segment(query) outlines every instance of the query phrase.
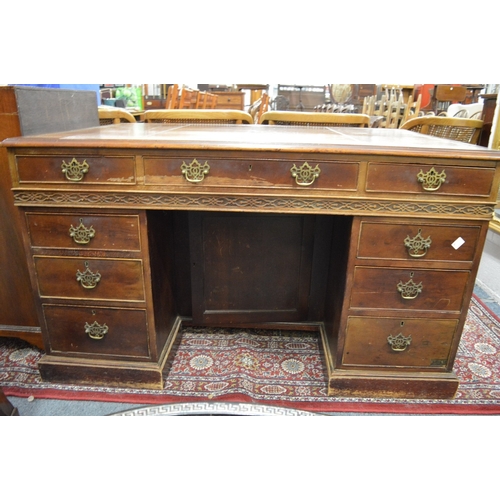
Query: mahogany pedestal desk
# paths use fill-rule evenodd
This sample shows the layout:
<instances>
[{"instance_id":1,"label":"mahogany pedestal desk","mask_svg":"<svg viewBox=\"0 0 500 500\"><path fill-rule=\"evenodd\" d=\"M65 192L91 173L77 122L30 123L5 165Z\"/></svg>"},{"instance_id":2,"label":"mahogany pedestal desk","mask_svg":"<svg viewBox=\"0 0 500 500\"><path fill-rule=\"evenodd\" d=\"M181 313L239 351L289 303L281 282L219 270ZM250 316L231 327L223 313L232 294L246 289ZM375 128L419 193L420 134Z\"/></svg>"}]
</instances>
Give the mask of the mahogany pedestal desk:
<instances>
[{"instance_id":1,"label":"mahogany pedestal desk","mask_svg":"<svg viewBox=\"0 0 500 500\"><path fill-rule=\"evenodd\" d=\"M453 398L459 384L453 367L500 181L499 151L400 130L343 128L320 128L249 125L226 126L137 123L6 140L16 203L25 218L24 238L46 352L39 365L42 378L52 382L161 388L181 324L315 330L322 338L330 395L429 398Z\"/></svg>"}]
</instances>

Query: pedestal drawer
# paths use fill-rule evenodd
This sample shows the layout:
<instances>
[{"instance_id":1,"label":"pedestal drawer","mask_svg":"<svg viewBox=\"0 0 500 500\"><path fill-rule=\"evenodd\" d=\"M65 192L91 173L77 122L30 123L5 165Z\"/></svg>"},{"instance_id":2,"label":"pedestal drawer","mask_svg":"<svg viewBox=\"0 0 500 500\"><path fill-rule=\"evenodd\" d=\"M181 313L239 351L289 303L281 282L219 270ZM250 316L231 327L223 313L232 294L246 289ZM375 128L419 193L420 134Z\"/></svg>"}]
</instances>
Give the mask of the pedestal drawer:
<instances>
[{"instance_id":1,"label":"pedestal drawer","mask_svg":"<svg viewBox=\"0 0 500 500\"><path fill-rule=\"evenodd\" d=\"M394 318L348 317L345 346L342 363L344 367L409 368L417 369L424 368L445 369L448 363L452 341L458 325L458 320L451 320L403 318L399 319Z\"/></svg>"},{"instance_id":2,"label":"pedestal drawer","mask_svg":"<svg viewBox=\"0 0 500 500\"><path fill-rule=\"evenodd\" d=\"M74 298L98 300L145 301L145 293L142 261L129 259L95 259L34 256L35 269L38 279L39 292L41 297Z\"/></svg>"},{"instance_id":3,"label":"pedestal drawer","mask_svg":"<svg viewBox=\"0 0 500 500\"><path fill-rule=\"evenodd\" d=\"M461 312L465 290L470 276L470 271L389 268L377 267L365 267L357 266L354 271L354 277L350 303L351 308L397 309L406 310L443 311L457 313Z\"/></svg>"},{"instance_id":4,"label":"pedestal drawer","mask_svg":"<svg viewBox=\"0 0 500 500\"><path fill-rule=\"evenodd\" d=\"M90 214L65 214L27 213L26 218L32 247L49 248L69 248L76 249L140 251L139 217L135 215L124 216L116 215L105 216Z\"/></svg>"},{"instance_id":5,"label":"pedestal drawer","mask_svg":"<svg viewBox=\"0 0 500 500\"><path fill-rule=\"evenodd\" d=\"M438 165L383 163L370 162L368 168L366 190L370 192L409 193L425 193L431 195L461 195L486 197L491 194L495 173L495 169Z\"/></svg>"},{"instance_id":6,"label":"pedestal drawer","mask_svg":"<svg viewBox=\"0 0 500 500\"><path fill-rule=\"evenodd\" d=\"M361 222L357 257L363 259L382 259L420 261L440 261L447 262L456 261L472 263L481 231L481 227L478 223L473 225L457 224L403 223L390 223L386 220L381 222L365 220Z\"/></svg>"},{"instance_id":7,"label":"pedestal drawer","mask_svg":"<svg viewBox=\"0 0 500 500\"><path fill-rule=\"evenodd\" d=\"M155 185L163 184L185 186L190 184L200 186L216 186L267 187L271 186L288 187L306 187L318 189L341 190L356 190L357 186L359 162L327 162L297 157L297 161L286 161L271 159L256 159L220 158L206 157L201 154L194 157L144 157L145 183ZM200 171L199 180L193 180Z\"/></svg>"},{"instance_id":8,"label":"pedestal drawer","mask_svg":"<svg viewBox=\"0 0 500 500\"><path fill-rule=\"evenodd\" d=\"M148 344L147 321L147 315L145 310L137 309L129 309L51 305L43 305L44 319L49 333L51 353L72 353L82 355L120 356L120 357L149 359L150 355Z\"/></svg>"},{"instance_id":9,"label":"pedestal drawer","mask_svg":"<svg viewBox=\"0 0 500 500\"><path fill-rule=\"evenodd\" d=\"M43 183L63 183L67 184L82 183L87 184L91 183L106 184L132 184L136 183L135 170L135 156L94 156L90 155L62 156L24 156L20 155L15 157L20 183L30 182Z\"/></svg>"}]
</instances>

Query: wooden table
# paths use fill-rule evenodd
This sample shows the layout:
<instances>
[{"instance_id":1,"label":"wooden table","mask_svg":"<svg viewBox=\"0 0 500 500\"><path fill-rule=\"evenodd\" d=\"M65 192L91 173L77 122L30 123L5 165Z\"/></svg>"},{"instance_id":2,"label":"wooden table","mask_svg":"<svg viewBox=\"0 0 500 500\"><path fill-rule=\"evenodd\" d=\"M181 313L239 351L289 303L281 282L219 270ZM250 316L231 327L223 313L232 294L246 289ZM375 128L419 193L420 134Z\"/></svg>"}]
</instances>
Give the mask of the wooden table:
<instances>
[{"instance_id":1,"label":"wooden table","mask_svg":"<svg viewBox=\"0 0 500 500\"><path fill-rule=\"evenodd\" d=\"M500 152L401 130L288 127L256 125L229 126L144 124L123 124L71 132L6 140L12 173L14 199L26 222L24 238L46 352L40 363L41 378L53 382L159 388L181 324L315 330L322 336L330 395L453 398L459 384L453 366L500 180Z\"/></svg>"}]
</instances>

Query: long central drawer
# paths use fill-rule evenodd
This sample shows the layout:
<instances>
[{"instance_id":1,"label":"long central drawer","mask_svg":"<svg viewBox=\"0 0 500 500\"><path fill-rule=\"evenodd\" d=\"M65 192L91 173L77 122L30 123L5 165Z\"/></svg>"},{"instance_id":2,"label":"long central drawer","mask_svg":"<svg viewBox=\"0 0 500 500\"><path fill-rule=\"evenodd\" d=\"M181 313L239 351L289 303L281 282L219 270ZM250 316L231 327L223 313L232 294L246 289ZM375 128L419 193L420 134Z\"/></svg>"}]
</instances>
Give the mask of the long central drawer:
<instances>
[{"instance_id":1,"label":"long central drawer","mask_svg":"<svg viewBox=\"0 0 500 500\"><path fill-rule=\"evenodd\" d=\"M219 187L289 187L355 191L357 187L359 166L359 162L337 161L320 161L313 158L302 158L298 157L296 161L288 161L272 159L250 159L210 157L201 155L194 157L144 157L145 185L176 185L185 187L189 185Z\"/></svg>"}]
</instances>

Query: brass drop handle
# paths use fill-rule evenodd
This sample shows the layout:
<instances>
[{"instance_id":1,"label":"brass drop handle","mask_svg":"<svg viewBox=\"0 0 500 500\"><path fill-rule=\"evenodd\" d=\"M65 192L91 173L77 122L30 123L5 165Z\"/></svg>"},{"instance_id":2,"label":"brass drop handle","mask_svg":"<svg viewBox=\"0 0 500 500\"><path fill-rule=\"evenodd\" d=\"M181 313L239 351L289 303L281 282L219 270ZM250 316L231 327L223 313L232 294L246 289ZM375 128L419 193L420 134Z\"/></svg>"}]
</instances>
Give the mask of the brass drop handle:
<instances>
[{"instance_id":1,"label":"brass drop handle","mask_svg":"<svg viewBox=\"0 0 500 500\"><path fill-rule=\"evenodd\" d=\"M89 165L85 159L81 164L74 157L71 162L67 163L63 160L61 167L62 171L65 175L66 179L74 182L78 182L82 180L84 176L89 170Z\"/></svg>"},{"instance_id":2,"label":"brass drop handle","mask_svg":"<svg viewBox=\"0 0 500 500\"><path fill-rule=\"evenodd\" d=\"M446 178L446 174L444 168L441 173L438 173L433 166L430 170L425 173L421 169L417 176L417 180L421 183L424 190L429 191L437 191L445 180Z\"/></svg>"},{"instance_id":3,"label":"brass drop handle","mask_svg":"<svg viewBox=\"0 0 500 500\"><path fill-rule=\"evenodd\" d=\"M430 237L424 238L422 236L422 230L419 228L417 235L412 238L408 235L404 240L404 244L408 251L409 256L415 258L420 258L426 255L427 252L431 245L432 241Z\"/></svg>"},{"instance_id":4,"label":"brass drop handle","mask_svg":"<svg viewBox=\"0 0 500 500\"><path fill-rule=\"evenodd\" d=\"M407 338L401 333L397 334L399 335L393 336L389 335L387 338L388 343L393 351L398 352L405 351L411 343L412 338L410 334Z\"/></svg>"},{"instance_id":5,"label":"brass drop handle","mask_svg":"<svg viewBox=\"0 0 500 500\"><path fill-rule=\"evenodd\" d=\"M83 223L82 217L80 220L80 224L76 228L72 225L70 226L69 233L70 237L73 238L74 242L78 244L84 245L89 243L91 239L95 236L95 231L93 227L87 228Z\"/></svg>"},{"instance_id":6,"label":"brass drop handle","mask_svg":"<svg viewBox=\"0 0 500 500\"><path fill-rule=\"evenodd\" d=\"M198 183L204 180L205 176L210 172L210 167L207 161L202 166L195 158L188 166L184 161L181 166L181 173L185 176L186 180L192 183Z\"/></svg>"},{"instance_id":7,"label":"brass drop handle","mask_svg":"<svg viewBox=\"0 0 500 500\"><path fill-rule=\"evenodd\" d=\"M294 164L292 168L290 169L292 177L294 178L297 185L302 186L308 186L312 184L320 175L321 171L318 165L311 167L306 161L302 166L298 167Z\"/></svg>"},{"instance_id":8,"label":"brass drop handle","mask_svg":"<svg viewBox=\"0 0 500 500\"><path fill-rule=\"evenodd\" d=\"M98 340L102 340L108 332L108 326L105 324L101 325L94 320L94 324L90 324L86 322L84 328L86 333L91 339Z\"/></svg>"},{"instance_id":9,"label":"brass drop handle","mask_svg":"<svg viewBox=\"0 0 500 500\"><path fill-rule=\"evenodd\" d=\"M418 294L422 292L423 288L422 282L417 284L412 280L414 274L413 271L410 275L410 280L404 284L401 280L397 286L397 290L401 295L403 299L410 300L415 299L418 295Z\"/></svg>"},{"instance_id":10,"label":"brass drop handle","mask_svg":"<svg viewBox=\"0 0 500 500\"><path fill-rule=\"evenodd\" d=\"M101 276L99 272L94 273L90 269L89 265L87 261L85 261L85 269L84 273L77 269L76 278L77 282L81 284L83 288L92 289L96 287L100 280Z\"/></svg>"}]
</instances>

